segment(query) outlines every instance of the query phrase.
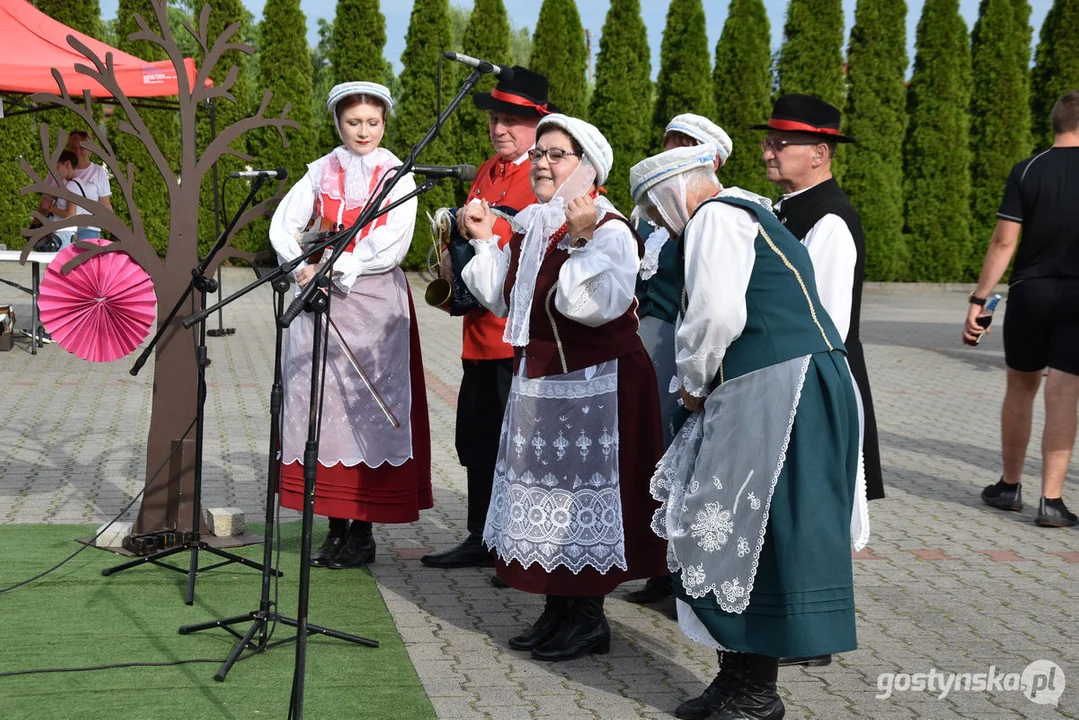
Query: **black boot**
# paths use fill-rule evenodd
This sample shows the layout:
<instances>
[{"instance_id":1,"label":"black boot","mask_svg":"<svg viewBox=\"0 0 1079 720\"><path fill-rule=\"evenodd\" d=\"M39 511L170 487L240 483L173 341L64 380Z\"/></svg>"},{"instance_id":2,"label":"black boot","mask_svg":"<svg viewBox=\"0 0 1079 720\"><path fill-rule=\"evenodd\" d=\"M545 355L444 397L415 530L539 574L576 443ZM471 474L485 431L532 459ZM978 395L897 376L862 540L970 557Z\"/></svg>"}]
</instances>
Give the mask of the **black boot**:
<instances>
[{"instance_id":1,"label":"black boot","mask_svg":"<svg viewBox=\"0 0 1079 720\"><path fill-rule=\"evenodd\" d=\"M360 567L374 561L376 553L376 545L372 532L372 523L356 520L352 522L347 542L337 554L328 567L332 569L344 569Z\"/></svg>"},{"instance_id":2,"label":"black boot","mask_svg":"<svg viewBox=\"0 0 1079 720\"><path fill-rule=\"evenodd\" d=\"M1068 527L1077 525L1077 516L1068 509L1061 498L1050 499L1043 496L1039 502L1039 507L1035 522L1040 527Z\"/></svg>"},{"instance_id":3,"label":"black boot","mask_svg":"<svg viewBox=\"0 0 1079 720\"><path fill-rule=\"evenodd\" d=\"M745 653L737 653L718 651L719 663L719 671L716 677L700 696L682 703L674 711L675 716L683 720L704 720L722 709L734 696L744 681L743 661L745 657Z\"/></svg>"},{"instance_id":4,"label":"black boot","mask_svg":"<svg viewBox=\"0 0 1079 720\"><path fill-rule=\"evenodd\" d=\"M572 606L572 597L547 595L545 599L544 611L530 629L523 633L510 639L508 643L511 648L517 650L531 650L553 638L570 614Z\"/></svg>"},{"instance_id":5,"label":"black boot","mask_svg":"<svg viewBox=\"0 0 1079 720\"><path fill-rule=\"evenodd\" d=\"M330 528L328 536L319 548L311 555L310 562L311 567L326 567L332 562L339 551L346 543L348 531L348 519L330 518Z\"/></svg>"},{"instance_id":6,"label":"black boot","mask_svg":"<svg viewBox=\"0 0 1079 720\"><path fill-rule=\"evenodd\" d=\"M470 534L467 539L455 547L439 553L430 553L421 557L421 563L429 567L441 568L484 567L492 567L494 563L491 553L483 544L481 536L474 534Z\"/></svg>"},{"instance_id":7,"label":"black boot","mask_svg":"<svg viewBox=\"0 0 1079 720\"><path fill-rule=\"evenodd\" d=\"M560 661L573 659L589 653L604 654L609 653L610 643L610 628L603 612L604 595L592 597L574 597L569 617L550 640L534 648L531 653L531 657L538 660L553 661Z\"/></svg>"},{"instance_id":8,"label":"black boot","mask_svg":"<svg viewBox=\"0 0 1079 720\"><path fill-rule=\"evenodd\" d=\"M778 658L746 653L742 660L744 672L743 681L733 698L716 715L717 720L782 720L785 714L785 709L776 688L776 683L778 672Z\"/></svg>"},{"instance_id":9,"label":"black boot","mask_svg":"<svg viewBox=\"0 0 1079 720\"><path fill-rule=\"evenodd\" d=\"M626 601L636 604L651 604L673 595L673 588L671 584L671 579L669 574L650 578L642 589L627 594Z\"/></svg>"},{"instance_id":10,"label":"black boot","mask_svg":"<svg viewBox=\"0 0 1079 720\"><path fill-rule=\"evenodd\" d=\"M984 502L999 509L1011 511L1018 511L1022 509L1021 483L1011 484L1004 482L1003 475L998 482L985 488L981 495Z\"/></svg>"}]
</instances>

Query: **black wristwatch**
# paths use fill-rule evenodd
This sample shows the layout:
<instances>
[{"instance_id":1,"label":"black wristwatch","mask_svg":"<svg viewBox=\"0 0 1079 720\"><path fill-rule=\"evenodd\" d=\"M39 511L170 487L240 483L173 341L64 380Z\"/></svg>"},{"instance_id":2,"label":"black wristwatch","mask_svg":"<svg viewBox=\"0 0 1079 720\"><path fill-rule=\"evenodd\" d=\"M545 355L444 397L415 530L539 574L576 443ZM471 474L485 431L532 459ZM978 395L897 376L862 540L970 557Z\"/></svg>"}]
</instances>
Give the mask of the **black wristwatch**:
<instances>
[{"instance_id":1,"label":"black wristwatch","mask_svg":"<svg viewBox=\"0 0 1079 720\"><path fill-rule=\"evenodd\" d=\"M968 298L968 302L971 304L981 306L979 307L984 307L987 302L987 298L977 297L974 292L971 292Z\"/></svg>"}]
</instances>

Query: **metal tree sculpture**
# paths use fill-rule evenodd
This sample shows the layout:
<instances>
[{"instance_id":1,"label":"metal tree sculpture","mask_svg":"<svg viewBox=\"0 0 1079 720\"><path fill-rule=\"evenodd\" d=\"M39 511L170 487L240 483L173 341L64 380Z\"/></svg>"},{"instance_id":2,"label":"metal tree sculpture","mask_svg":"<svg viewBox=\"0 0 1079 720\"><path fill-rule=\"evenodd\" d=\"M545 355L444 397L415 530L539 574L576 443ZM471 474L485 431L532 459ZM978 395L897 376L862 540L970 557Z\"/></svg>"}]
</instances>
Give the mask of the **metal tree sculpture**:
<instances>
[{"instance_id":1,"label":"metal tree sculpture","mask_svg":"<svg viewBox=\"0 0 1079 720\"><path fill-rule=\"evenodd\" d=\"M153 43L163 48L176 69L181 139L180 171L174 172L134 106L116 79L111 52L102 59L71 35L67 42L91 63L74 65L77 73L88 75L107 90L128 118L118 124L119 131L132 136L144 145L168 189L170 209L169 239L165 260L159 258L148 241L132 190L136 181L132 163L124 165L93 118L90 91L85 92L81 104L71 97L58 70L52 69L60 94L38 93L31 96L36 103L54 103L79 115L95 136L82 144L107 166L128 204L130 226L103 204L44 181L24 158L20 165L33 182L21 192L50 194L76 204L89 212L51 221L35 213L42 226L22 232L28 239L23 259L39 239L55 230L75 226L94 226L108 231L116 242L104 246L76 241L75 245L84 251L64 266L63 273L103 252L127 252L153 279L160 315L173 307L187 290L193 268L198 265L198 212L201 181L218 159L227 154L249 162L252 157L230 145L252 129L275 128L286 148L285 127L300 127L287 117L291 106L287 103L277 117L265 115L273 93L267 89L256 113L223 129L199 156L196 140L196 112L200 104L222 99L237 102L231 91L240 71L234 64L221 84L208 83L211 73L225 52L236 50L253 55L252 47L230 41L241 25L233 22L216 40L206 37L211 7L203 6L196 31L186 20L184 26L202 48L204 60L193 83L188 76L180 50L169 29L166 0L150 0L161 32L153 32L139 13L134 16L139 29L129 38ZM182 449L171 461L168 482L148 485L133 532L144 533L170 528L189 530L190 516L177 511L180 489L193 487L193 440L183 438L197 409L196 393L197 369L194 346L180 322L186 313L178 313L156 346L152 410L147 446L146 482L171 453L174 443L182 442ZM53 148L48 125L42 124L39 132L42 154L49 168L55 167L69 135L62 129ZM276 195L249 208L231 230L228 241L253 220L265 214L280 197L284 186L280 181ZM209 276L221 261L230 257L252 259L252 255L227 246L207 269Z\"/></svg>"}]
</instances>

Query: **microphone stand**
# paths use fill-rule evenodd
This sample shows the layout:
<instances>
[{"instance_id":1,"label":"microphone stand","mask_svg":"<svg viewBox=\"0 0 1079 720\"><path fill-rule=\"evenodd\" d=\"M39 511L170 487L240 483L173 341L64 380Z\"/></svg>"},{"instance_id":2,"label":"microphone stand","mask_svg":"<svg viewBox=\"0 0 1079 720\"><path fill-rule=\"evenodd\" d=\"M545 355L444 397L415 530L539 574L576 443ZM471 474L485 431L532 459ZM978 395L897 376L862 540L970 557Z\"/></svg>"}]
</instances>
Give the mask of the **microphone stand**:
<instances>
[{"instance_id":1,"label":"microphone stand","mask_svg":"<svg viewBox=\"0 0 1079 720\"><path fill-rule=\"evenodd\" d=\"M267 570L277 576L281 573L240 556L211 546L201 539L202 511L201 498L205 416L205 404L207 392L205 370L209 363L206 344L207 329L205 318L199 322L199 343L196 350L197 382L197 398L195 452L193 472L194 480L192 495L192 529L183 535L183 542L178 545L101 571L102 575L107 576L148 563L187 574L188 578L185 604L192 605L194 601L195 580L199 572L198 556L200 550L225 559L200 570L205 571L233 563L239 563L258 570ZM129 374L137 375L185 302L194 290L199 291L199 308L205 308L207 294L216 290L217 282L204 274L213 258L226 244L230 233L265 181L265 177L258 177L253 183L248 195L210 251L192 272L192 279L164 321L159 323L157 332L137 359ZM190 550L189 568L185 571L173 565L160 562L164 558Z\"/></svg>"},{"instance_id":2,"label":"microphone stand","mask_svg":"<svg viewBox=\"0 0 1079 720\"><path fill-rule=\"evenodd\" d=\"M379 642L328 629L308 622L314 493L318 460L324 356L323 347L328 335L323 335L324 315L328 315L330 300L330 275L333 265L359 231L379 216L433 187L440 178L430 178L407 195L383 207L383 203L401 178L411 170L419 153L439 134L446 119L473 90L483 73L474 69L423 139L416 144L396 172L368 202L351 227L312 246L292 261L288 261L212 306L201 309L181 321L185 328L203 321L212 313L268 282L275 282L275 292L283 293L277 286L279 278L287 288L287 278L302 262L333 246L333 254L283 313L283 295L278 296L276 321L278 336L275 360L275 389L271 391L272 429L275 439L279 433L281 344L279 335L304 309L314 313L310 405L307 442L304 453L304 502L302 521L297 619L284 618L269 603L269 583L264 571L262 597L259 610L243 615L180 628L180 633L185 634L220 626L240 638L229 658L214 678L221 681L245 647L252 645L258 652L280 643L267 643L265 628L269 622L280 622L297 628L295 639L296 650L289 718L301 720L303 713L307 636L311 633L320 633L376 648ZM267 530L271 525L270 499L277 489L279 466L274 449L278 440L272 439L267 494ZM251 619L252 626L243 637L228 626ZM268 558L270 544L266 536L263 556ZM259 645L252 643L256 632L259 636ZM492 71L489 65L481 70Z\"/></svg>"}]
</instances>

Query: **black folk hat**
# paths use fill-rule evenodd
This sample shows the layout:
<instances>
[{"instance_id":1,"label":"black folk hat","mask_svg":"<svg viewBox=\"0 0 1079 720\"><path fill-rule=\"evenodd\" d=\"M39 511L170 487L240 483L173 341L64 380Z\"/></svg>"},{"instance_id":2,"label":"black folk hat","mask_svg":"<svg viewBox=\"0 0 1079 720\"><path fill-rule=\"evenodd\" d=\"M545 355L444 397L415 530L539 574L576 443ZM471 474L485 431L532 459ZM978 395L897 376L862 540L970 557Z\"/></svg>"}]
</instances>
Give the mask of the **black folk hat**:
<instances>
[{"instance_id":1,"label":"black folk hat","mask_svg":"<svg viewBox=\"0 0 1079 720\"><path fill-rule=\"evenodd\" d=\"M749 129L760 130L772 130L807 133L821 136L822 140L831 140L841 143L856 143L854 138L840 134L840 111L825 101L814 96L802 94L786 94L778 98L774 104L771 116L766 124L753 125Z\"/></svg>"},{"instance_id":2,"label":"black folk hat","mask_svg":"<svg viewBox=\"0 0 1079 720\"><path fill-rule=\"evenodd\" d=\"M560 112L558 108L548 102L548 79L543 75L520 66L512 66L513 74L509 80L500 79L490 93L475 93L472 97L477 109L502 112L508 114L529 117L539 117Z\"/></svg>"}]
</instances>

